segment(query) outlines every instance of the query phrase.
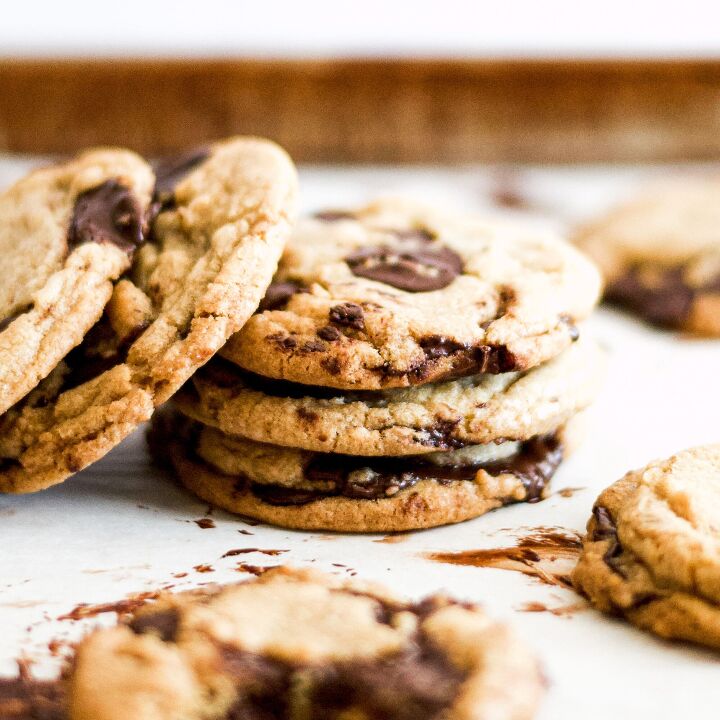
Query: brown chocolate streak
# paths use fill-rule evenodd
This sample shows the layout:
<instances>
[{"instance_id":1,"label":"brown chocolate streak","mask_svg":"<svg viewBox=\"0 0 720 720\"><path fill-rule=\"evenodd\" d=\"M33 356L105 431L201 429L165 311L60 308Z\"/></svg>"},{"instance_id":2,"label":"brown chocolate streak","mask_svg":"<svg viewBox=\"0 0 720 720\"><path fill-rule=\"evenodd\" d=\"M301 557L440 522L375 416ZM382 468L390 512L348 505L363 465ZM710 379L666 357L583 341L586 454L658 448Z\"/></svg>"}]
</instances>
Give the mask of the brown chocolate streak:
<instances>
[{"instance_id":1,"label":"brown chocolate streak","mask_svg":"<svg viewBox=\"0 0 720 720\"><path fill-rule=\"evenodd\" d=\"M290 551L288 550L270 549L248 548L240 548L238 549L232 549L223 554L220 558L232 557L244 554L253 553L257 553L273 557Z\"/></svg>"},{"instance_id":2,"label":"brown chocolate streak","mask_svg":"<svg viewBox=\"0 0 720 720\"><path fill-rule=\"evenodd\" d=\"M213 529L217 526L212 518L204 517L206 518L201 518L191 521L194 523L201 529Z\"/></svg>"},{"instance_id":3,"label":"brown chocolate streak","mask_svg":"<svg viewBox=\"0 0 720 720\"><path fill-rule=\"evenodd\" d=\"M554 572L552 565L557 561L578 559L581 549L581 540L578 533L557 528L536 528L535 532L519 539L515 546L454 552L430 552L422 556L436 562L457 565L511 570L533 578L545 584L567 588L573 588L567 573Z\"/></svg>"},{"instance_id":4,"label":"brown chocolate streak","mask_svg":"<svg viewBox=\"0 0 720 720\"><path fill-rule=\"evenodd\" d=\"M76 621L96 616L103 613L113 612L119 615L123 615L131 613L148 602L158 597L159 592L155 591L148 591L130 595L126 598L118 601L96 604L80 603L69 612L62 615L56 619L60 621L69 620Z\"/></svg>"}]
</instances>

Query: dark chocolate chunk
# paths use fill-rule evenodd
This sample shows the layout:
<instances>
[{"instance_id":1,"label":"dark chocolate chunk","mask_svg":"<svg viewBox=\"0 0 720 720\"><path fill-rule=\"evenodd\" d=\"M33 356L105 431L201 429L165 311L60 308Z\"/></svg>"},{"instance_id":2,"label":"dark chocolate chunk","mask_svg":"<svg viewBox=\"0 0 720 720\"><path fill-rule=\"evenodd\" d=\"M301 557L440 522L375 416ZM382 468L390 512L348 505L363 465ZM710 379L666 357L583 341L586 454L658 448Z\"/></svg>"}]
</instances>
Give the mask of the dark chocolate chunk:
<instances>
[{"instance_id":1,"label":"dark chocolate chunk","mask_svg":"<svg viewBox=\"0 0 720 720\"><path fill-rule=\"evenodd\" d=\"M331 375L338 375L341 370L341 366L340 362L338 358L328 357L321 360L321 366L328 371Z\"/></svg>"},{"instance_id":2,"label":"dark chocolate chunk","mask_svg":"<svg viewBox=\"0 0 720 720\"><path fill-rule=\"evenodd\" d=\"M605 293L606 301L635 313L650 323L663 327L673 328L680 327L689 317L694 299L701 292L720 292L720 276L698 287L691 287L684 281L684 267L658 269L650 278L640 265L629 269L626 273L609 284Z\"/></svg>"},{"instance_id":3,"label":"dark chocolate chunk","mask_svg":"<svg viewBox=\"0 0 720 720\"><path fill-rule=\"evenodd\" d=\"M332 307L329 312L329 321L341 326L361 330L365 328L364 319L364 315L363 308L358 304L347 302Z\"/></svg>"},{"instance_id":4,"label":"dark chocolate chunk","mask_svg":"<svg viewBox=\"0 0 720 720\"><path fill-rule=\"evenodd\" d=\"M241 650L226 645L221 651L223 671L231 677L238 689L237 698L225 716L229 720L281 720L290 717L289 698L294 667L265 656Z\"/></svg>"},{"instance_id":5,"label":"dark chocolate chunk","mask_svg":"<svg viewBox=\"0 0 720 720\"><path fill-rule=\"evenodd\" d=\"M153 201L156 206L155 212L168 209L174 206L174 190L178 183L189 173L202 162L208 158L210 153L207 148L201 148L175 156L162 159L157 162L154 167L156 179Z\"/></svg>"},{"instance_id":6,"label":"dark chocolate chunk","mask_svg":"<svg viewBox=\"0 0 720 720\"><path fill-rule=\"evenodd\" d=\"M441 289L448 286L463 270L462 260L455 252L446 247L432 248L417 247L417 243L409 243L407 248L401 242L396 247L382 246L359 249L344 259L354 275L390 285L398 289L410 292L427 292Z\"/></svg>"},{"instance_id":7,"label":"dark chocolate chunk","mask_svg":"<svg viewBox=\"0 0 720 720\"><path fill-rule=\"evenodd\" d=\"M338 340L341 336L340 331L336 328L330 325L326 325L317 331L317 335L322 339L330 342Z\"/></svg>"},{"instance_id":8,"label":"dark chocolate chunk","mask_svg":"<svg viewBox=\"0 0 720 720\"><path fill-rule=\"evenodd\" d=\"M428 363L419 365L411 371L414 376L420 378L426 375L430 369L428 365L439 358L450 358L452 363L450 369L436 380L454 379L482 373L497 374L514 371L518 368L517 361L513 354L505 346L495 345L466 345L446 337L433 335L421 339L419 343L425 354Z\"/></svg>"},{"instance_id":9,"label":"dark chocolate chunk","mask_svg":"<svg viewBox=\"0 0 720 720\"><path fill-rule=\"evenodd\" d=\"M455 449L464 447L466 443L455 436L455 430L460 420L455 420L437 419L434 425L423 429L419 433L419 440L423 445L440 449Z\"/></svg>"},{"instance_id":10,"label":"dark chocolate chunk","mask_svg":"<svg viewBox=\"0 0 720 720\"><path fill-rule=\"evenodd\" d=\"M287 304L290 298L295 294L308 291L302 284L290 281L286 282L275 282L271 283L258 307L258 312L283 309Z\"/></svg>"},{"instance_id":11,"label":"dark chocolate chunk","mask_svg":"<svg viewBox=\"0 0 720 720\"><path fill-rule=\"evenodd\" d=\"M116 180L109 180L82 193L76 198L67 238L68 247L72 249L89 242L113 244L131 255L144 240L144 219L141 207L131 191Z\"/></svg>"},{"instance_id":12,"label":"dark chocolate chunk","mask_svg":"<svg viewBox=\"0 0 720 720\"><path fill-rule=\"evenodd\" d=\"M617 540L617 529L614 521L606 507L596 505L593 509L593 514L595 521L595 526L592 537L593 541L599 541L608 539Z\"/></svg>"},{"instance_id":13,"label":"dark chocolate chunk","mask_svg":"<svg viewBox=\"0 0 720 720\"><path fill-rule=\"evenodd\" d=\"M442 716L442 711L449 707L456 698L464 674L450 662L446 656L426 642L420 641L417 646L379 660L339 663L319 668L311 672L311 700L313 720L333 720L342 716L344 710L355 708L359 716L387 720L429 720Z\"/></svg>"},{"instance_id":14,"label":"dark chocolate chunk","mask_svg":"<svg viewBox=\"0 0 720 720\"><path fill-rule=\"evenodd\" d=\"M175 642L179 626L179 615L177 609L173 608L165 609L143 613L133 618L128 624L131 630L137 634L145 634L152 633L158 635L164 642Z\"/></svg>"},{"instance_id":15,"label":"dark chocolate chunk","mask_svg":"<svg viewBox=\"0 0 720 720\"><path fill-rule=\"evenodd\" d=\"M227 720L282 720L297 714L293 701L298 695L292 690L300 682L303 689L302 714L315 720L335 720L346 715L387 720L435 720L455 701L466 673L451 662L447 655L431 643L420 630L403 651L374 659L361 659L309 665L285 662L228 646L220 648L223 673L232 679L237 688L237 699L226 715ZM414 607L397 607L378 601L378 622L389 623L398 610L414 611ZM417 615L422 620L426 615Z\"/></svg>"},{"instance_id":16,"label":"dark chocolate chunk","mask_svg":"<svg viewBox=\"0 0 720 720\"><path fill-rule=\"evenodd\" d=\"M555 435L537 436L523 443L522 451L513 457L488 464L484 469L493 476L497 476L510 472L520 479L526 491L525 502L534 503L542 499L543 492L562 461L563 457L563 448Z\"/></svg>"},{"instance_id":17,"label":"dark chocolate chunk","mask_svg":"<svg viewBox=\"0 0 720 720\"><path fill-rule=\"evenodd\" d=\"M618 539L617 528L614 520L607 509L602 506L595 506L593 509L593 514L595 521L595 526L592 535L592 541L608 541L609 545L603 557L604 562L615 572L625 578L625 573L622 567L619 559L623 552L623 549Z\"/></svg>"},{"instance_id":18,"label":"dark chocolate chunk","mask_svg":"<svg viewBox=\"0 0 720 720\"><path fill-rule=\"evenodd\" d=\"M469 349L466 345L457 341L441 336L434 335L424 338L422 338L419 343L425 354L428 359L434 359L440 357L446 357Z\"/></svg>"}]
</instances>

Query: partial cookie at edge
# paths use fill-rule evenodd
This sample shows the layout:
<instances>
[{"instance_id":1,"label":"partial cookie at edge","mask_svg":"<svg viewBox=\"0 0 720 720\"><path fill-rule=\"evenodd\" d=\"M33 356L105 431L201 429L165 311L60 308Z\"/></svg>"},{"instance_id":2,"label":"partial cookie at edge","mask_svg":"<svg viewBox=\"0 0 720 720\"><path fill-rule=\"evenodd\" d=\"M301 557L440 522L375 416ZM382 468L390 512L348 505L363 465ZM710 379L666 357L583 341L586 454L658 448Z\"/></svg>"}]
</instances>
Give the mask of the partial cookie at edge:
<instances>
[{"instance_id":1,"label":"partial cookie at edge","mask_svg":"<svg viewBox=\"0 0 720 720\"><path fill-rule=\"evenodd\" d=\"M716 518L720 502L720 445L693 448L629 474L603 492L596 501L583 544L583 553L573 575L573 583L602 611L626 616L633 623L664 638L687 640L720 649L720 605L717 579L720 572Z\"/></svg>"},{"instance_id":2,"label":"partial cookie at edge","mask_svg":"<svg viewBox=\"0 0 720 720\"><path fill-rule=\"evenodd\" d=\"M296 181L295 169L286 154L274 144L258 139L239 138L212 145L209 156L179 182L154 223L155 241L144 245L134 269L137 293L130 293L131 309L141 305L143 296L151 301L153 319L116 364L99 376L63 393L62 381L53 380L34 395L42 402L21 404L10 417L4 417L0 445L0 492L32 492L56 483L103 456L152 413L153 408L168 398L198 368L207 361L256 308L275 270L294 212ZM55 395L47 389L50 384L57 389Z\"/></svg>"},{"instance_id":3,"label":"partial cookie at edge","mask_svg":"<svg viewBox=\"0 0 720 720\"><path fill-rule=\"evenodd\" d=\"M3 258L4 276L0 294L0 415L25 397L83 338L100 317L113 289L113 283L130 267L134 251L145 239L147 218L154 180L150 166L134 153L122 149L98 148L83 153L70 162L34 171L0 194L0 246Z\"/></svg>"}]
</instances>

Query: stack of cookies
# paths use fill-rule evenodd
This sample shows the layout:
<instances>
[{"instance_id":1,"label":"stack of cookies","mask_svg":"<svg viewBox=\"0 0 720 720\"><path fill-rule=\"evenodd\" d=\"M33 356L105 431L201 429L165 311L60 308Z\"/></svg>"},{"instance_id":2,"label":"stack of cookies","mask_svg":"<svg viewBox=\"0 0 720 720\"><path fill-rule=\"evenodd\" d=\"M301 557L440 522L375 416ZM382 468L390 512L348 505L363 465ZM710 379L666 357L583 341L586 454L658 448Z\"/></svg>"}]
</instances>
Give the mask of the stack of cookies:
<instances>
[{"instance_id":1,"label":"stack of cookies","mask_svg":"<svg viewBox=\"0 0 720 720\"><path fill-rule=\"evenodd\" d=\"M351 212L324 212L298 222L258 311L206 366L196 373L175 398L172 410L156 420L151 438L157 453L170 462L183 484L203 499L227 510L286 527L346 531L398 531L462 521L509 503L536 501L546 496L551 478L576 441L581 413L595 398L604 369L600 351L577 325L592 312L600 290L599 274L585 257L560 239L532 230L441 214L424 207L386 200Z\"/></svg>"}]
</instances>

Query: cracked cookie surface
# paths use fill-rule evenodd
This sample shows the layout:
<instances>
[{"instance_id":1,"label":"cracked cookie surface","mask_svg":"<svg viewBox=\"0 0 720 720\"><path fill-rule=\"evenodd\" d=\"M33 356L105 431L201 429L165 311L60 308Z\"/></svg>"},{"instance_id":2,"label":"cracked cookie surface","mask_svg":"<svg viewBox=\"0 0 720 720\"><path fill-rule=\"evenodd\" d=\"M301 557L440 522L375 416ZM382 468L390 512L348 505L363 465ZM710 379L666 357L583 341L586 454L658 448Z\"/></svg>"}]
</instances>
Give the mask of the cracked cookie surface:
<instances>
[{"instance_id":1,"label":"cracked cookie surface","mask_svg":"<svg viewBox=\"0 0 720 720\"><path fill-rule=\"evenodd\" d=\"M216 360L194 377L178 395L176 401L184 413L207 425L213 425L228 433L271 444L355 455L394 455L423 453L504 439L524 440L553 431L594 400L604 376L605 357L591 338L582 338L550 362L523 373L487 374L434 384L374 393L346 393L296 384L272 381L239 372L231 365Z\"/></svg>"},{"instance_id":2,"label":"cracked cookie surface","mask_svg":"<svg viewBox=\"0 0 720 720\"><path fill-rule=\"evenodd\" d=\"M720 540L717 529L720 525L720 444L687 450L628 474L602 493L596 501L583 544L583 552L573 575L573 583L602 611L622 615L635 624L664 638L686 640L720 649Z\"/></svg>"},{"instance_id":3,"label":"cracked cookie surface","mask_svg":"<svg viewBox=\"0 0 720 720\"><path fill-rule=\"evenodd\" d=\"M103 456L143 421L222 346L256 308L271 280L293 218L296 192L296 172L288 156L274 144L260 139L233 138L159 166L153 202L155 217L149 239L136 254L131 275L116 286L105 313L78 348L25 399L0 417L0 492L31 492L57 483Z\"/></svg>"},{"instance_id":4,"label":"cracked cookie surface","mask_svg":"<svg viewBox=\"0 0 720 720\"><path fill-rule=\"evenodd\" d=\"M18 402L40 383L85 336L100 318L119 277L130 268L133 255L145 239L147 218L155 177L149 165L134 153L121 149L101 148L87 151L66 163L36 170L0 194L0 252L3 258L3 281L0 287L0 415Z\"/></svg>"},{"instance_id":5,"label":"cracked cookie surface","mask_svg":"<svg viewBox=\"0 0 720 720\"><path fill-rule=\"evenodd\" d=\"M207 720L255 717L270 720L355 717L381 717L390 720L460 720L491 716L500 720L525 720L532 717L543 691L537 661L508 627L490 620L478 607L436 595L415 604L400 601L378 587L306 571L277 568L254 580L193 593L165 594L120 626L94 632L79 645L69 680L69 720L195 720Z\"/></svg>"},{"instance_id":6,"label":"cracked cookie surface","mask_svg":"<svg viewBox=\"0 0 720 720\"><path fill-rule=\"evenodd\" d=\"M262 308L224 348L223 355L248 370L277 379L343 389L377 389L403 387L480 373L499 373L530 368L558 354L576 338L576 324L590 313L599 295L599 276L594 266L573 247L556 238L522 228L441 214L428 208L397 201L381 201L351 212L325 213L301 221L294 232Z\"/></svg>"},{"instance_id":7,"label":"cracked cookie surface","mask_svg":"<svg viewBox=\"0 0 720 720\"><path fill-rule=\"evenodd\" d=\"M575 241L599 266L606 279L606 299L659 326L681 329L703 335L720 336L720 179L694 177L665 183L648 190L641 196L611 211L605 216L577 231Z\"/></svg>"}]
</instances>

